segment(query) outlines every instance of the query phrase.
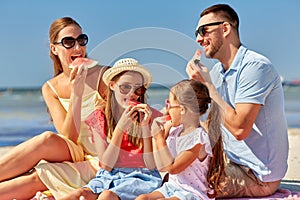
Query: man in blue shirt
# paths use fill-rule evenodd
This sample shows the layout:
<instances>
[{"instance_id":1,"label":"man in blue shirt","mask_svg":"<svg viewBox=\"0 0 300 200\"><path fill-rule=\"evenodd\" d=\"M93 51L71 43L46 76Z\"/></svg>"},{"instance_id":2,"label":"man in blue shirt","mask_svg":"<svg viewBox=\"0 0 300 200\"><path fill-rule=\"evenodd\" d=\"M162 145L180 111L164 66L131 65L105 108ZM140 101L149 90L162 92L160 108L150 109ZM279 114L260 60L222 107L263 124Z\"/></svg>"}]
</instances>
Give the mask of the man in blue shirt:
<instances>
[{"instance_id":1,"label":"man in blue shirt","mask_svg":"<svg viewBox=\"0 0 300 200\"><path fill-rule=\"evenodd\" d=\"M258 197L271 195L276 191L287 170L288 146L287 125L284 110L284 99L282 85L278 74L270 61L265 57L257 53L246 48L240 41L238 28L239 26L239 21L237 13L229 6L224 4L217 4L206 9L201 13L196 32L196 40L203 48L206 57L219 60L220 62L216 64L210 72L199 61L201 54L200 49L196 52L193 58L187 65L186 70L190 78L203 82L209 89L211 98L219 104L224 112L223 140L223 144L226 155L228 161L225 166L223 181L225 181L221 192L217 192L217 197Z\"/></svg>"}]
</instances>

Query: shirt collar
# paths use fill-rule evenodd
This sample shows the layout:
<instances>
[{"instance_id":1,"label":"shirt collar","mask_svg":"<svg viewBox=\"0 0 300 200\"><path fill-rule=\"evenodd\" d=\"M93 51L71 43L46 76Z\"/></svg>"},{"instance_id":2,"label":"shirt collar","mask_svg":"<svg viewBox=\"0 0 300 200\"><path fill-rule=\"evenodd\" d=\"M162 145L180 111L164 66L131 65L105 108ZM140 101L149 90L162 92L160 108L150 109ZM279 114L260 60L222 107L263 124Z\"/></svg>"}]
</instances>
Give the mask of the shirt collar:
<instances>
[{"instance_id":1,"label":"shirt collar","mask_svg":"<svg viewBox=\"0 0 300 200\"><path fill-rule=\"evenodd\" d=\"M242 61L247 50L247 48L243 45L241 45L238 50L236 54L232 63L229 68L225 73L226 74L230 73L228 72L233 70L236 71L237 71ZM217 63L219 64L219 72L222 74L224 74L224 70L223 66L221 62Z\"/></svg>"},{"instance_id":2,"label":"shirt collar","mask_svg":"<svg viewBox=\"0 0 300 200\"><path fill-rule=\"evenodd\" d=\"M245 46L241 45L239 48L233 61L232 64L231 64L229 69L233 70L237 70L239 67L246 53L247 49Z\"/></svg>"}]
</instances>

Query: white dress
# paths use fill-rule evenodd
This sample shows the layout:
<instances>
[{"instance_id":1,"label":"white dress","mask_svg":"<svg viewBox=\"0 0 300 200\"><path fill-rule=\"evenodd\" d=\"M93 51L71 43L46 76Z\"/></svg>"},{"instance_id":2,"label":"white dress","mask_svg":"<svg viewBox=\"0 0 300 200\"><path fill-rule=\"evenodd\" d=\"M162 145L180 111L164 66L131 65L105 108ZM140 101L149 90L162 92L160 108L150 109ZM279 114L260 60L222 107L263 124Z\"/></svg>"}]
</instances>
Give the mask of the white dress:
<instances>
[{"instance_id":1,"label":"white dress","mask_svg":"<svg viewBox=\"0 0 300 200\"><path fill-rule=\"evenodd\" d=\"M193 163L188 167L184 170L178 174L169 174L169 179L168 183L173 185L176 188L180 188L192 193L197 196L201 199L209 199L207 195L208 187L207 178L207 174L210 158L212 155L212 149L210 143L209 137L206 131L201 127L197 128L192 132L182 136L180 136L182 129L182 125L171 129L169 135L167 139L167 144L170 150L170 151L174 158L182 152L188 150L192 148L197 144L203 145L203 149L202 147L201 150L206 152L208 156L202 161L195 159Z\"/></svg>"}]
</instances>

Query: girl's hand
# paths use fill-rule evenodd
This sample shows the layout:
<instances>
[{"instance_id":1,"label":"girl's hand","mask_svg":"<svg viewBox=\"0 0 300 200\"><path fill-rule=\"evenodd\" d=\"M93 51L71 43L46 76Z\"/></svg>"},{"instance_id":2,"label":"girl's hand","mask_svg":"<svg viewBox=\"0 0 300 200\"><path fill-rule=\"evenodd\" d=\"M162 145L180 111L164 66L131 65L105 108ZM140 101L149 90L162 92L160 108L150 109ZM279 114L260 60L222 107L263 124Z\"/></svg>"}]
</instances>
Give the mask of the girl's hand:
<instances>
[{"instance_id":1,"label":"girl's hand","mask_svg":"<svg viewBox=\"0 0 300 200\"><path fill-rule=\"evenodd\" d=\"M117 127L123 131L123 132L129 130L133 125L133 120L136 116L136 114L135 114L133 109L130 109L133 107L128 106L130 107L126 107L126 108L122 114L117 124Z\"/></svg>"},{"instance_id":2,"label":"girl's hand","mask_svg":"<svg viewBox=\"0 0 300 200\"><path fill-rule=\"evenodd\" d=\"M147 104L142 104L144 103L140 104L139 104L133 107L132 106L132 110L134 110L136 114L135 118L133 119L138 120L139 118L140 125L143 126L148 126L150 122L152 114L152 112L150 108Z\"/></svg>"},{"instance_id":3,"label":"girl's hand","mask_svg":"<svg viewBox=\"0 0 300 200\"><path fill-rule=\"evenodd\" d=\"M164 124L164 128L165 132L164 137L166 139L168 137L170 130L172 126L172 124L171 120L167 120Z\"/></svg>"},{"instance_id":4,"label":"girl's hand","mask_svg":"<svg viewBox=\"0 0 300 200\"><path fill-rule=\"evenodd\" d=\"M166 121L165 120L165 116L161 116L163 117L159 117L155 118L152 124L151 128L151 132L154 138L160 137L164 137L165 129L164 125Z\"/></svg>"}]
</instances>

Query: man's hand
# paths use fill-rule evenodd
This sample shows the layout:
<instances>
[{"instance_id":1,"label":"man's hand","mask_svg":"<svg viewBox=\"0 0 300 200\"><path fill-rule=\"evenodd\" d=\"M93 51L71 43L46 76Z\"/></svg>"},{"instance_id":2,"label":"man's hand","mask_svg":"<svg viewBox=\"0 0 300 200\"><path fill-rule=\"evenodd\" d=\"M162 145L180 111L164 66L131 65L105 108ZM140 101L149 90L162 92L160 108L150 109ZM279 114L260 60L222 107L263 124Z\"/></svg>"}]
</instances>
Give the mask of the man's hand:
<instances>
[{"instance_id":1,"label":"man's hand","mask_svg":"<svg viewBox=\"0 0 300 200\"><path fill-rule=\"evenodd\" d=\"M207 85L208 83L211 84L211 80L208 68L207 68L200 63L201 53L202 53L201 50L197 50L194 55L193 57L188 63L186 67L186 71L189 76L190 79L193 79Z\"/></svg>"}]
</instances>

